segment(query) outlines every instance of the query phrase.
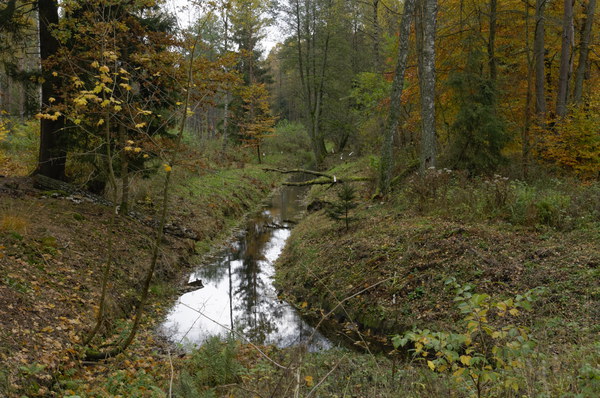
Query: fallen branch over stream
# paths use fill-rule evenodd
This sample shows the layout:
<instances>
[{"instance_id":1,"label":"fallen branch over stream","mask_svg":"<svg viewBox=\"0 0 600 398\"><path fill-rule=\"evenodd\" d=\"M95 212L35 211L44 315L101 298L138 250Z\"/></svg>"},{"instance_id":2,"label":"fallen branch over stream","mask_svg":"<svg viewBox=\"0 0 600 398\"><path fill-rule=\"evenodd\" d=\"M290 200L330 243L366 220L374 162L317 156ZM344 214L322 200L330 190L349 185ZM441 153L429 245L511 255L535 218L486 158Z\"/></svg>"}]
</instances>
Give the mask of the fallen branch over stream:
<instances>
[{"instance_id":1,"label":"fallen branch over stream","mask_svg":"<svg viewBox=\"0 0 600 398\"><path fill-rule=\"evenodd\" d=\"M284 182L283 185L290 186L298 186L321 185L330 185L349 182L372 181L373 179L369 177L352 176L344 177L336 177L338 176L317 171L305 169L290 169L288 170L272 168L265 168L262 170L287 174L308 174L316 176L318 177L311 180L296 182Z\"/></svg>"}]
</instances>

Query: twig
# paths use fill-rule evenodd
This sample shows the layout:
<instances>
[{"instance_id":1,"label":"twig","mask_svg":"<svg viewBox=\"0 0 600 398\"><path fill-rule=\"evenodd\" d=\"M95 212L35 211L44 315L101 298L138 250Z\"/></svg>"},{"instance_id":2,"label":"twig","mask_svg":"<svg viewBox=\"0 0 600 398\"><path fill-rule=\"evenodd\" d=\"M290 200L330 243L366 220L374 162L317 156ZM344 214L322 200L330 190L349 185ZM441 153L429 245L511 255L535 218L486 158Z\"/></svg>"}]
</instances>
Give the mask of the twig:
<instances>
[{"instance_id":1,"label":"twig","mask_svg":"<svg viewBox=\"0 0 600 398\"><path fill-rule=\"evenodd\" d=\"M320 381L316 384L306 396L305 398L309 398L317 389L337 368L346 357L347 355L348 354L344 354L344 355L335 365Z\"/></svg>"},{"instance_id":2,"label":"twig","mask_svg":"<svg viewBox=\"0 0 600 398\"><path fill-rule=\"evenodd\" d=\"M168 355L170 367L171 375L170 374L169 391L169 398L173 397L172 396L172 390L174 375L174 370L171 356L170 349L168 349Z\"/></svg>"}]
</instances>

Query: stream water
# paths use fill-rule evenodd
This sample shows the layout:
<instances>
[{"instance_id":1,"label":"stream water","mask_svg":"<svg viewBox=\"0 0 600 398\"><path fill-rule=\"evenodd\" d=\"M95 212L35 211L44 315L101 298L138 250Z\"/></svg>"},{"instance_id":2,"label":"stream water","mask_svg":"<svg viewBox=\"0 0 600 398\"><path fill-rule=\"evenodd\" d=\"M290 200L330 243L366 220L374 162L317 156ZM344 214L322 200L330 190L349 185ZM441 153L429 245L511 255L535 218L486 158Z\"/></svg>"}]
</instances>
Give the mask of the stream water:
<instances>
[{"instance_id":1,"label":"stream water","mask_svg":"<svg viewBox=\"0 0 600 398\"><path fill-rule=\"evenodd\" d=\"M301 210L299 201L304 191L298 187L284 187L272 196L270 203L261 212L250 218L243 234L218 254L210 262L196 269L190 276L190 282L200 280L205 287L181 295L160 328L171 341L185 345L201 345L208 337L216 335L227 337L234 331L234 337L239 340L247 340L253 343L275 345L282 348L306 342L310 351L328 349L333 345L330 341L304 321L293 306L277 298L277 292L272 283L275 272L274 263L281 253L289 235L292 224L288 221L298 217Z\"/></svg>"}]
</instances>

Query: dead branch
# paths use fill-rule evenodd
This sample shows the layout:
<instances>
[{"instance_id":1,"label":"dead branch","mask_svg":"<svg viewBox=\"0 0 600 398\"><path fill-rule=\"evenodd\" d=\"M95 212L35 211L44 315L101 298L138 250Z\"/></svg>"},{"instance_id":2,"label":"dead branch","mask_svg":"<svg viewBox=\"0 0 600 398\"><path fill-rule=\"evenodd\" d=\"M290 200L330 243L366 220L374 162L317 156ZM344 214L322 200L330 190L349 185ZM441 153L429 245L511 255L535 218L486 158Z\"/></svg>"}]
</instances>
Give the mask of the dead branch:
<instances>
[{"instance_id":1,"label":"dead branch","mask_svg":"<svg viewBox=\"0 0 600 398\"><path fill-rule=\"evenodd\" d=\"M330 178L319 178L307 181L301 182L284 182L283 185L290 186L299 186L320 185L327 185L344 183L349 182L371 181L372 179L368 177L355 177L337 178L335 175Z\"/></svg>"},{"instance_id":2,"label":"dead branch","mask_svg":"<svg viewBox=\"0 0 600 398\"><path fill-rule=\"evenodd\" d=\"M294 173L303 174L309 174L313 175L326 177L330 178L332 177L328 174L321 172L312 170L304 169L291 169L287 170L274 168L264 168L263 170L267 171L278 172L284 174L290 174Z\"/></svg>"},{"instance_id":3,"label":"dead branch","mask_svg":"<svg viewBox=\"0 0 600 398\"><path fill-rule=\"evenodd\" d=\"M349 182L369 181L373 178L353 176L347 177L341 177L317 171L305 169L290 169L288 170L272 168L263 168L266 171L278 172L284 174L290 174L294 173L301 174L308 174L318 176L318 178L306 181L296 182L284 182L283 185L290 186L298 186L321 185L326 185Z\"/></svg>"}]
</instances>

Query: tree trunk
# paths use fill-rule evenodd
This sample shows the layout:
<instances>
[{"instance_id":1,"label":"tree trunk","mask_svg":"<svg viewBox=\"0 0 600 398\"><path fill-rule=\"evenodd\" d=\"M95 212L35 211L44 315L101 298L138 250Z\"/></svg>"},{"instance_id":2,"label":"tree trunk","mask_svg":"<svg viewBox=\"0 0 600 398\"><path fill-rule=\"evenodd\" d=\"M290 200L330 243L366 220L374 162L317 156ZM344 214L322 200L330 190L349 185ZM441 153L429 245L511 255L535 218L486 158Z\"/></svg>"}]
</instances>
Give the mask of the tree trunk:
<instances>
[{"instance_id":1,"label":"tree trunk","mask_svg":"<svg viewBox=\"0 0 600 398\"><path fill-rule=\"evenodd\" d=\"M544 121L547 110L545 91L545 32L544 11L545 5L547 0L536 0L535 21L534 46L533 51L534 51L535 87L536 104L535 108L537 116L540 121Z\"/></svg>"},{"instance_id":2,"label":"tree trunk","mask_svg":"<svg viewBox=\"0 0 600 398\"><path fill-rule=\"evenodd\" d=\"M561 56L559 74L559 80L557 96L556 113L558 117L564 117L567 112L567 108L569 89L569 82L572 71L572 49L574 41L573 12L573 0L564 0L563 31L562 35Z\"/></svg>"},{"instance_id":3,"label":"tree trunk","mask_svg":"<svg viewBox=\"0 0 600 398\"><path fill-rule=\"evenodd\" d=\"M383 74L384 68L384 63L382 59L381 51L380 47L381 37L381 27L379 23L378 17L379 11L379 6L380 0L373 0L372 4L373 32L373 48L375 67L376 71ZM406 3L404 7L406 10Z\"/></svg>"},{"instance_id":4,"label":"tree trunk","mask_svg":"<svg viewBox=\"0 0 600 398\"><path fill-rule=\"evenodd\" d=\"M412 23L415 7L416 0L406 0L404 4L404 8L400 26L400 37L398 57L390 98L390 107L387 124L384 131L381 152L381 157L379 187L380 193L384 195L389 192L393 167L393 138L397 130L399 124L401 113L401 100L404 84L404 79L406 68L408 55L410 30Z\"/></svg>"},{"instance_id":5,"label":"tree trunk","mask_svg":"<svg viewBox=\"0 0 600 398\"><path fill-rule=\"evenodd\" d=\"M432 167L436 167L436 156L437 152L436 143L435 112L435 40L436 32L437 0L420 0L423 2L422 25L422 48L420 53L419 72L419 77L421 96L421 109L422 129L421 152L421 170L424 171Z\"/></svg>"},{"instance_id":6,"label":"tree trunk","mask_svg":"<svg viewBox=\"0 0 600 398\"><path fill-rule=\"evenodd\" d=\"M40 142L38 164L34 174L40 174L58 180L65 180L65 166L67 153L65 149L65 143L61 136L64 126L64 119L61 115L57 120L42 119L40 125ZM39 31L41 70L44 80L41 87L42 97L42 106L50 103L49 99L53 97L58 101L59 97L55 87L61 82L49 73L46 64L50 57L57 53L59 45L58 41L51 33L51 26L59 23L57 2L50 0L38 0L39 20Z\"/></svg>"},{"instance_id":7,"label":"tree trunk","mask_svg":"<svg viewBox=\"0 0 600 398\"><path fill-rule=\"evenodd\" d=\"M533 97L532 92L534 73L534 68L535 56L532 56L530 40L530 17L529 4L525 3L525 33L527 72L527 87L525 108L524 115L524 124L521 136L521 156L522 176L525 180L528 176L529 170L530 139L531 117L531 110Z\"/></svg>"},{"instance_id":8,"label":"tree trunk","mask_svg":"<svg viewBox=\"0 0 600 398\"><path fill-rule=\"evenodd\" d=\"M575 83L573 99L575 104L580 104L582 99L583 91L583 84L587 67L590 41L591 39L596 4L596 0L589 0L586 9L586 18L581 37L579 52L579 59L575 77Z\"/></svg>"},{"instance_id":9,"label":"tree trunk","mask_svg":"<svg viewBox=\"0 0 600 398\"><path fill-rule=\"evenodd\" d=\"M228 142L228 132L229 110L230 94L229 90L226 90L224 99L223 116L223 124L222 145L222 149L225 150L227 146ZM225 9L224 20L224 49L223 53L227 55L229 44L228 38L229 32L229 13L228 9Z\"/></svg>"},{"instance_id":10,"label":"tree trunk","mask_svg":"<svg viewBox=\"0 0 600 398\"><path fill-rule=\"evenodd\" d=\"M488 53L488 59L490 79L495 85L497 78L497 61L495 55L495 42L497 26L497 0L490 0L489 7L490 5L489 24L489 30L488 45L487 49Z\"/></svg>"},{"instance_id":11,"label":"tree trunk","mask_svg":"<svg viewBox=\"0 0 600 398\"><path fill-rule=\"evenodd\" d=\"M119 129L120 156L121 168L121 178L122 186L121 199L120 210L122 214L126 215L129 210L129 189L130 185L129 170L128 155L124 149L126 145L126 127L122 124L120 124L118 129Z\"/></svg>"}]
</instances>

